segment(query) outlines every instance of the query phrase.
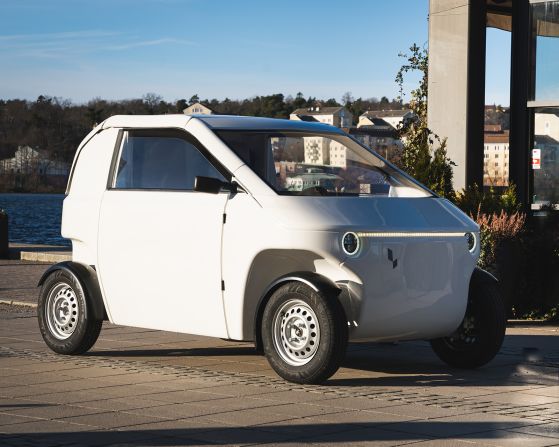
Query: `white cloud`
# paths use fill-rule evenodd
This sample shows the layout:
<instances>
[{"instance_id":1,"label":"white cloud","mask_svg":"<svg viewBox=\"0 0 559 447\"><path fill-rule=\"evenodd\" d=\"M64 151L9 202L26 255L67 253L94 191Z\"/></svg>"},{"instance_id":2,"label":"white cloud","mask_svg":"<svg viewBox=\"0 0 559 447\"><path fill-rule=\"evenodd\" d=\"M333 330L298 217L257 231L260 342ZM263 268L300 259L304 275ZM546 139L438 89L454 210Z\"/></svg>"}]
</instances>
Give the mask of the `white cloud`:
<instances>
[{"instance_id":1,"label":"white cloud","mask_svg":"<svg viewBox=\"0 0 559 447\"><path fill-rule=\"evenodd\" d=\"M183 39L166 36L150 39L141 38L137 36L123 33L101 30L85 30L83 31L74 31L38 34L22 34L0 35L0 55L8 56L12 59L24 58L39 59L73 59L77 56L108 51L121 51L136 48L171 45L195 45L195 42Z\"/></svg>"},{"instance_id":2,"label":"white cloud","mask_svg":"<svg viewBox=\"0 0 559 447\"><path fill-rule=\"evenodd\" d=\"M195 45L195 43L191 41L181 39L169 38L161 38L161 39L133 42L123 44L107 46L105 49L114 51L125 50L133 48L152 46L168 44L191 45Z\"/></svg>"}]
</instances>

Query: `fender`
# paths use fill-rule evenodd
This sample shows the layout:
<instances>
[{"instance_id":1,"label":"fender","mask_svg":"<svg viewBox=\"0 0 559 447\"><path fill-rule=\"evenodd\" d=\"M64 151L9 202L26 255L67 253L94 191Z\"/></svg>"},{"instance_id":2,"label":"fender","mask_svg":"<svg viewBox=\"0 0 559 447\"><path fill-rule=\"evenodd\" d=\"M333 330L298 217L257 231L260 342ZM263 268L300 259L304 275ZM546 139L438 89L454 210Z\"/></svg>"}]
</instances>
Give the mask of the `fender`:
<instances>
[{"instance_id":1,"label":"fender","mask_svg":"<svg viewBox=\"0 0 559 447\"><path fill-rule=\"evenodd\" d=\"M273 293L276 290L282 285L288 282L299 282L305 284L311 288L316 292L320 293L326 296L337 297L342 292L341 288L328 278L314 272L306 271L300 271L284 275L277 279L268 286L260 298L255 316L254 327L254 338L257 351L262 353L261 322L266 304Z\"/></svg>"},{"instance_id":2,"label":"fender","mask_svg":"<svg viewBox=\"0 0 559 447\"><path fill-rule=\"evenodd\" d=\"M89 299L93 316L97 320L107 320L107 316L104 305L100 289L96 271L93 267L75 262L71 261L64 261L50 266L40 279L38 283L38 287L42 286L47 277L54 272L60 270L65 270L77 278L82 285L86 294Z\"/></svg>"}]
</instances>

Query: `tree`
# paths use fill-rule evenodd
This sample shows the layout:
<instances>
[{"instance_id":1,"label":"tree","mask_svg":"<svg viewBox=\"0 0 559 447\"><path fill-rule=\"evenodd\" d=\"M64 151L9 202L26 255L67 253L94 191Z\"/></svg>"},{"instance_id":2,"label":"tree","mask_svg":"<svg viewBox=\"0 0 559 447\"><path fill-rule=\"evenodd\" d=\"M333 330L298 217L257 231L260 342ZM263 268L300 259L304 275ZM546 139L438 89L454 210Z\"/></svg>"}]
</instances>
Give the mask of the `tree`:
<instances>
[{"instance_id":1,"label":"tree","mask_svg":"<svg viewBox=\"0 0 559 447\"><path fill-rule=\"evenodd\" d=\"M350 107L354 100L354 99L351 93L352 92L347 91L349 92L344 93L341 99L341 103L346 107Z\"/></svg>"},{"instance_id":2,"label":"tree","mask_svg":"<svg viewBox=\"0 0 559 447\"><path fill-rule=\"evenodd\" d=\"M149 114L153 114L157 112L156 111L159 105L163 102L163 98L161 96L154 93L148 93L142 97L144 103L147 107L148 111Z\"/></svg>"},{"instance_id":3,"label":"tree","mask_svg":"<svg viewBox=\"0 0 559 447\"><path fill-rule=\"evenodd\" d=\"M194 94L189 100L189 105L194 105L192 104L198 103L200 102L200 98L199 98L198 94Z\"/></svg>"},{"instance_id":4,"label":"tree","mask_svg":"<svg viewBox=\"0 0 559 447\"><path fill-rule=\"evenodd\" d=\"M334 98L329 98L322 104L326 107L337 107L341 105L335 100L337 99Z\"/></svg>"},{"instance_id":5,"label":"tree","mask_svg":"<svg viewBox=\"0 0 559 447\"><path fill-rule=\"evenodd\" d=\"M293 106L295 109L304 107L306 103L306 101L304 97L302 92L298 92L295 99L293 101Z\"/></svg>"},{"instance_id":6,"label":"tree","mask_svg":"<svg viewBox=\"0 0 559 447\"><path fill-rule=\"evenodd\" d=\"M189 105L186 99L180 99L176 101L175 105L175 109L176 113L183 113L183 110L187 108Z\"/></svg>"},{"instance_id":7,"label":"tree","mask_svg":"<svg viewBox=\"0 0 559 447\"><path fill-rule=\"evenodd\" d=\"M452 183L453 173L452 168L455 164L447 157L446 146L446 139L442 139L428 128L427 120L428 82L428 52L414 44L410 48L410 54L400 54L399 56L406 59L406 63L401 67L396 76L396 81L400 92L399 101L403 103L404 91L404 79L406 74L410 72L419 72L421 77L418 87L411 91L411 97L409 107L415 115L414 119L404 122L398 130L403 142L402 156L399 162L401 168L422 183L441 196L453 199L454 195Z\"/></svg>"}]
</instances>

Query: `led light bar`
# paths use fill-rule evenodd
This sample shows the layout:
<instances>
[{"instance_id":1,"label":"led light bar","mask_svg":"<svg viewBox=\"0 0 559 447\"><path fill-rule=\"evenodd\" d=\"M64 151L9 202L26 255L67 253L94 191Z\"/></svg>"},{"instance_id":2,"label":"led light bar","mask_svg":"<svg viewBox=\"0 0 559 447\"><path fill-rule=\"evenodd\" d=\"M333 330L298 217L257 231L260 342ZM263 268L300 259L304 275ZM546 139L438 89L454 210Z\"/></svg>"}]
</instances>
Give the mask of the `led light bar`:
<instances>
[{"instance_id":1,"label":"led light bar","mask_svg":"<svg viewBox=\"0 0 559 447\"><path fill-rule=\"evenodd\" d=\"M464 232L456 233L458 232L359 232L355 233L360 237L367 238L412 238L435 237L465 237L466 233Z\"/></svg>"}]
</instances>

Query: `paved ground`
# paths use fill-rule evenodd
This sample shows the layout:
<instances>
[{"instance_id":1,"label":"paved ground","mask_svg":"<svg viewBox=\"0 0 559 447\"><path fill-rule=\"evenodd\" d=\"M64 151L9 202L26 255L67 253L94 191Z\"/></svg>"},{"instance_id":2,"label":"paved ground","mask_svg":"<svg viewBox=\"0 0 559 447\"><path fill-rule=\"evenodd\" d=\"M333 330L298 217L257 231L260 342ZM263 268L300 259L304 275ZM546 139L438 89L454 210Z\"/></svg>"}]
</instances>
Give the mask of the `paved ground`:
<instances>
[{"instance_id":1,"label":"paved ground","mask_svg":"<svg viewBox=\"0 0 559 447\"><path fill-rule=\"evenodd\" d=\"M509 328L503 352L487 367L471 372L451 370L438 361L426 343L402 343L398 345L352 344L342 369L324 386L293 386L276 377L263 357L256 355L251 345L206 338L105 325L99 341L90 354L79 357L65 357L52 354L43 343L37 329L34 308L0 305L0 445L127 445L155 446L217 444L314 444L452 446L500 445L505 446L559 446L559 328L546 326ZM0 301L36 302L38 280L49 264L0 260Z\"/></svg>"},{"instance_id":2,"label":"paved ground","mask_svg":"<svg viewBox=\"0 0 559 447\"><path fill-rule=\"evenodd\" d=\"M50 264L13 260L0 259L0 301L19 301L32 303L36 303L38 291L37 284L42 274L46 271Z\"/></svg>"},{"instance_id":3,"label":"paved ground","mask_svg":"<svg viewBox=\"0 0 559 447\"><path fill-rule=\"evenodd\" d=\"M0 445L127 445L154 446L224 444L314 445L437 446L559 446L559 329L551 327L510 327L501 355L487 367L471 372L451 370L437 360L426 343L403 343L396 345L352 344L342 369L324 386L296 386L280 380L271 370L263 357L256 355L250 345L208 338L105 325L98 343L89 354L78 357L63 357L50 352L40 339L33 309L0 305Z\"/></svg>"}]
</instances>

